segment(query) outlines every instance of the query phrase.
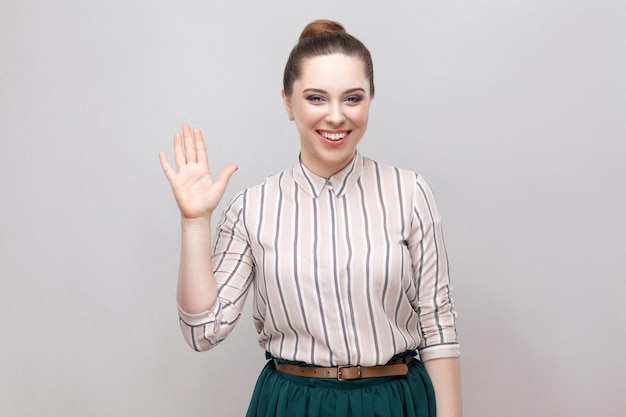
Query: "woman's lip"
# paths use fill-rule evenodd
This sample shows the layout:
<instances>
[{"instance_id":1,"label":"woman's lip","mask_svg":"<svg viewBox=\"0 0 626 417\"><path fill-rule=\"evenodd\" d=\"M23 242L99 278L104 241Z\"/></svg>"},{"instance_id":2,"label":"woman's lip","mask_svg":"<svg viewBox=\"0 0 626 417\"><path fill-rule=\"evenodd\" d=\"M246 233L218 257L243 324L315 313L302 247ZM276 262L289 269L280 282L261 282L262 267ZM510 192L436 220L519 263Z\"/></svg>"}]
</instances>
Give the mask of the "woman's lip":
<instances>
[{"instance_id":1,"label":"woman's lip","mask_svg":"<svg viewBox=\"0 0 626 417\"><path fill-rule=\"evenodd\" d=\"M332 146L337 146L342 144L346 142L350 135L351 131L347 130L318 130L317 132L321 140L326 144ZM331 134L340 134L345 133L344 137L340 139L334 140L324 137L322 133Z\"/></svg>"}]
</instances>

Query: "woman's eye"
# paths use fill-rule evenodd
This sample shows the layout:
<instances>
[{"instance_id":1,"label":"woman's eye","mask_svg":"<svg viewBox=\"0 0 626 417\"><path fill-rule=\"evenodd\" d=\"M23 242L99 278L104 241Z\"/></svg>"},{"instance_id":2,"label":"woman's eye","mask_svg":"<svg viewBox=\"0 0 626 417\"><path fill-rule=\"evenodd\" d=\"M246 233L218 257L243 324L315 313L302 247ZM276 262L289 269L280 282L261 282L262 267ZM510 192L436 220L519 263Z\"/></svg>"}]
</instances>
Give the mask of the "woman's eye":
<instances>
[{"instance_id":1,"label":"woman's eye","mask_svg":"<svg viewBox=\"0 0 626 417\"><path fill-rule=\"evenodd\" d=\"M311 95L313 96L307 96L306 99L307 100L313 103L320 103L324 101L325 101L323 97L315 95Z\"/></svg>"},{"instance_id":2,"label":"woman's eye","mask_svg":"<svg viewBox=\"0 0 626 417\"><path fill-rule=\"evenodd\" d=\"M361 102L363 99L363 97L356 95L358 96L350 96L345 99L346 102L350 104L355 104Z\"/></svg>"}]
</instances>

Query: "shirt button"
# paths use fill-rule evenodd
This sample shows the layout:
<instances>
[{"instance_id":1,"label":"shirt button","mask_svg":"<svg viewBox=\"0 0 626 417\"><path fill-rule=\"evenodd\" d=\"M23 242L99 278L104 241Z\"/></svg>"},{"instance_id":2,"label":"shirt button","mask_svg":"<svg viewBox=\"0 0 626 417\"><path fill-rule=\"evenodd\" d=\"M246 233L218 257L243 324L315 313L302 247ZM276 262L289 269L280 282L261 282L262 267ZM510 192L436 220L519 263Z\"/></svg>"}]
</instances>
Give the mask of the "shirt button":
<instances>
[{"instance_id":1,"label":"shirt button","mask_svg":"<svg viewBox=\"0 0 626 417\"><path fill-rule=\"evenodd\" d=\"M208 317L213 318L215 314L213 313L215 312L210 312L206 315L208 315Z\"/></svg>"}]
</instances>

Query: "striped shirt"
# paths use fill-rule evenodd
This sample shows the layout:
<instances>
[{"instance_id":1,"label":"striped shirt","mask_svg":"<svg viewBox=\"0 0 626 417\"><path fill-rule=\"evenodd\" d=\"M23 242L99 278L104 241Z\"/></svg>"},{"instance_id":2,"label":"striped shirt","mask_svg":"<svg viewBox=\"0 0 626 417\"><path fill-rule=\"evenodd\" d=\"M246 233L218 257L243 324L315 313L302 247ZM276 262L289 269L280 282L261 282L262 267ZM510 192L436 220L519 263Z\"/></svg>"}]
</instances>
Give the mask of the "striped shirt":
<instances>
[{"instance_id":1,"label":"striped shirt","mask_svg":"<svg viewBox=\"0 0 626 417\"><path fill-rule=\"evenodd\" d=\"M188 314L179 308L180 322L186 341L196 350L208 350L226 338L240 317L247 294L253 290L253 317L260 346L274 357L324 366L351 364L369 366L386 363L394 354L417 349L422 360L459 356L454 310L450 293L448 266L440 220L431 190L421 175L375 162L357 153L352 163L329 179L316 176L299 161L291 168L268 178L264 183L241 192L230 202L218 227L212 260L218 287L218 300L212 310L199 314Z\"/></svg>"}]
</instances>

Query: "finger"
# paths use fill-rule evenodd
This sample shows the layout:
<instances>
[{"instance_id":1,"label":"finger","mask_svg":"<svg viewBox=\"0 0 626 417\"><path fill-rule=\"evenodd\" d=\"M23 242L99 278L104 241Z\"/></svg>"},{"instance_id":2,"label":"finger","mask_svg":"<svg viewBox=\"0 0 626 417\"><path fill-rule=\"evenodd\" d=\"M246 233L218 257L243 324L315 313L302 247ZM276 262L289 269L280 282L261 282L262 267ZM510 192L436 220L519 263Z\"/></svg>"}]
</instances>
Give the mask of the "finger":
<instances>
[{"instance_id":1,"label":"finger","mask_svg":"<svg viewBox=\"0 0 626 417\"><path fill-rule=\"evenodd\" d=\"M207 152L204 140L201 131L198 127L193 130L194 141L195 139L196 154L197 162L206 164L208 167L208 159Z\"/></svg>"},{"instance_id":2,"label":"finger","mask_svg":"<svg viewBox=\"0 0 626 417\"><path fill-rule=\"evenodd\" d=\"M193 163L197 162L196 151L192 133L188 125L183 125L182 130L183 132L184 146L186 162L189 163Z\"/></svg>"},{"instance_id":3,"label":"finger","mask_svg":"<svg viewBox=\"0 0 626 417\"><path fill-rule=\"evenodd\" d=\"M165 174L168 180L168 181L173 182L172 181L176 174L174 170L170 164L165 153L163 152L159 152L159 157L160 163Z\"/></svg>"},{"instance_id":4,"label":"finger","mask_svg":"<svg viewBox=\"0 0 626 417\"><path fill-rule=\"evenodd\" d=\"M223 168L220 173L217 182L219 183L225 188L233 174L238 170L238 168L235 164L230 164Z\"/></svg>"},{"instance_id":5,"label":"finger","mask_svg":"<svg viewBox=\"0 0 626 417\"><path fill-rule=\"evenodd\" d=\"M183 148L182 139L181 134L175 134L174 139L174 157L176 166L179 171L186 163L186 160Z\"/></svg>"}]
</instances>

